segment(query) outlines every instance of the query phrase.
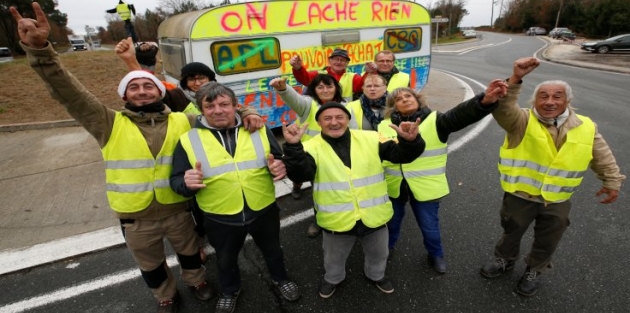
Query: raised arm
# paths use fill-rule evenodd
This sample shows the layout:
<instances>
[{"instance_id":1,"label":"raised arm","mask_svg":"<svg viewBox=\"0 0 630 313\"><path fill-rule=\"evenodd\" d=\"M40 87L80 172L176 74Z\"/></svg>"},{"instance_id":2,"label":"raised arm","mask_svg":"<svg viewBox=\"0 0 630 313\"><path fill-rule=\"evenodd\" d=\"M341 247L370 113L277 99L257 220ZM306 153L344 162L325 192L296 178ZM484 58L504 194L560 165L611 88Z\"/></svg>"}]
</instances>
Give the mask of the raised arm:
<instances>
[{"instance_id":1,"label":"raised arm","mask_svg":"<svg viewBox=\"0 0 630 313\"><path fill-rule=\"evenodd\" d=\"M270 86L274 88L283 101L285 103L293 110L297 113L298 117L303 121L307 119L310 113L312 106L313 99L308 96L301 95L290 86L286 84L287 78L275 78L270 81Z\"/></svg>"},{"instance_id":2,"label":"raised arm","mask_svg":"<svg viewBox=\"0 0 630 313\"><path fill-rule=\"evenodd\" d=\"M138 62L136 58L136 52L134 46L133 41L131 37L127 37L126 39L122 39L116 46L114 50L117 56L125 63L127 67L130 71L137 70L142 70L142 68Z\"/></svg>"}]
</instances>

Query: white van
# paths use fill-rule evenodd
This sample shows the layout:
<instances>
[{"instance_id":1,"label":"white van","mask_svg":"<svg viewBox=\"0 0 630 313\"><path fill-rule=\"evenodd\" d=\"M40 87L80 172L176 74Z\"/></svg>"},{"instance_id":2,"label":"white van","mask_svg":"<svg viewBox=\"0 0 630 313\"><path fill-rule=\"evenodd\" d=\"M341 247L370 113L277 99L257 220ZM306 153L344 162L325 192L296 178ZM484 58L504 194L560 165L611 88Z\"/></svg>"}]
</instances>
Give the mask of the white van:
<instances>
[{"instance_id":1,"label":"white van","mask_svg":"<svg viewBox=\"0 0 630 313\"><path fill-rule=\"evenodd\" d=\"M319 70L327 66L327 59L333 48L340 47L347 50L351 59L348 72L363 73L365 63L373 60L376 53L381 50L390 50L395 53L397 69L410 74L411 88L420 89L425 85L429 75L431 34L429 13L422 5L408 1L349 1L345 0L329 1L290 1L276 0L232 4L171 16L159 26L158 35L165 79L173 83L178 83L181 68L189 62L201 62L215 70L217 81L233 89L242 104L256 107L261 113L269 128L278 127L283 123L295 120L296 114L285 105L269 86L269 80L280 76L287 77L290 85L301 91L302 86L293 77L289 59L296 54L301 56L304 66L309 70Z\"/></svg>"}]
</instances>

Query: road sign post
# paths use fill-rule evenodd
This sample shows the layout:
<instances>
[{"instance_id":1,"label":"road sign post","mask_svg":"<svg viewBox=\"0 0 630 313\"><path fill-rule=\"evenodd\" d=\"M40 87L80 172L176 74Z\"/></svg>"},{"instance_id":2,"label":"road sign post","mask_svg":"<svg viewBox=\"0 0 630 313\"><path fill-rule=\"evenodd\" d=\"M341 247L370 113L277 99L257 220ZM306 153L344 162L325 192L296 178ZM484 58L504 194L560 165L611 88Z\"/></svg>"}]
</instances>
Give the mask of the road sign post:
<instances>
[{"instance_id":1,"label":"road sign post","mask_svg":"<svg viewBox=\"0 0 630 313\"><path fill-rule=\"evenodd\" d=\"M436 46L438 42L439 27L439 23L444 23L449 22L449 18L443 18L440 16L436 16L436 17L431 19L431 20L432 23L436 23L436 28L435 41Z\"/></svg>"}]
</instances>

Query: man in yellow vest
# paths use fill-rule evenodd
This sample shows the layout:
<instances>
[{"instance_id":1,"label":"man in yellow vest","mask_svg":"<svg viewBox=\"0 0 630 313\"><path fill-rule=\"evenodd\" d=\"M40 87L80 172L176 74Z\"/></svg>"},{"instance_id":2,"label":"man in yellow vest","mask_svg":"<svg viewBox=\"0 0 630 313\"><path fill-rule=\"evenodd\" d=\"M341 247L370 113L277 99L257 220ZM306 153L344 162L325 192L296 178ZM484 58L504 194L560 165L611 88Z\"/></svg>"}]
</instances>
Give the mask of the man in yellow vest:
<instances>
[{"instance_id":1,"label":"man in yellow vest","mask_svg":"<svg viewBox=\"0 0 630 313\"><path fill-rule=\"evenodd\" d=\"M285 299L296 302L301 296L297 285L288 279L279 238L280 227L279 208L276 202L274 180L282 179L286 174L281 149L272 132L268 128L252 134L245 130L237 112L237 101L233 90L215 82L211 82L201 87L196 96L196 101L203 114L192 130L181 136L173 155L173 169L170 179L171 188L182 196L195 198L199 207L203 212L203 221L209 243L213 246L216 252L217 266L221 294L215 312L234 312L241 289L241 281L238 263L238 255L249 233L264 256L273 283Z\"/></svg>"},{"instance_id":2,"label":"man in yellow vest","mask_svg":"<svg viewBox=\"0 0 630 313\"><path fill-rule=\"evenodd\" d=\"M138 43L138 39L133 25L131 21L132 15L136 15L136 13L134 5L125 3L123 0L119 0L118 5L112 9L106 10L107 13L117 13L122 20L123 20L125 24L124 26L127 33L127 36L131 37L134 43Z\"/></svg>"},{"instance_id":3,"label":"man in yellow vest","mask_svg":"<svg viewBox=\"0 0 630 313\"><path fill-rule=\"evenodd\" d=\"M367 62L365 68L366 72L363 76L370 74L377 74L385 78L387 83L387 91L391 93L398 88L411 87L409 74L400 71L395 65L395 56L390 50L380 50L375 56L374 62Z\"/></svg>"},{"instance_id":4,"label":"man in yellow vest","mask_svg":"<svg viewBox=\"0 0 630 313\"><path fill-rule=\"evenodd\" d=\"M284 147L287 170L290 179L298 182L313 181L313 197L317 223L323 230L323 249L325 274L319 290L319 295L323 298L328 298L335 292L336 288L345 278L345 263L357 238L361 240L365 258L364 275L375 284L378 289L387 294L394 292L393 282L385 275L388 253L388 235L386 224L393 215L392 205L387 194L387 186L381 161L386 160L396 163L407 163L412 161L424 151L425 144L418 132L419 121L402 123L398 126L392 125L398 134L399 143L389 140L381 143L377 132L350 130L348 126L351 115L344 105L336 102L327 102L318 109L315 118L322 132L303 144L300 140L308 128L308 122L301 127L294 124L289 126L283 125L283 132L286 142Z\"/></svg>"},{"instance_id":5,"label":"man in yellow vest","mask_svg":"<svg viewBox=\"0 0 630 313\"><path fill-rule=\"evenodd\" d=\"M178 298L177 283L166 261L163 239L167 238L176 253L181 267L181 277L198 299L207 300L212 297L212 289L205 279L205 269L201 263L193 220L189 211L189 199L176 194L169 186L168 180L171 169L170 159L179 136L189 130L196 117L179 113L172 113L161 100L165 93L165 87L156 77L145 71L132 71L121 80L117 92L126 103L121 111L115 111L104 105L63 67L51 43L47 41L50 31L50 26L39 4L33 2L32 6L37 20L23 18L14 6L9 9L17 23L22 48L26 51L30 65L46 84L51 94L98 142L105 161L107 194L110 206L120 221L127 246L139 267L144 280L158 301L158 312L176 312Z\"/></svg>"},{"instance_id":6,"label":"man in yellow vest","mask_svg":"<svg viewBox=\"0 0 630 313\"><path fill-rule=\"evenodd\" d=\"M564 232L569 225L570 199L573 193L579 186L586 170L590 167L604 184L595 196L607 195L600 203L607 204L615 202L624 177L621 173L612 152L593 121L588 117L576 114L571 105L573 98L572 89L566 82L557 80L546 81L537 85L530 101L531 109L521 108L517 105L517 98L520 91L522 79L540 64L536 58L530 57L515 60L512 74L508 81L508 94L499 101L499 106L492 113L497 122L507 133L500 151L499 169L504 196L500 214L503 234L494 249L495 260L482 267L479 273L488 278L497 277L514 267L514 263L518 259L521 239L531 223L535 221L533 246L529 254L525 259L526 269L515 290L522 296L533 296L538 290L537 277L551 266L552 256Z\"/></svg>"}]
</instances>

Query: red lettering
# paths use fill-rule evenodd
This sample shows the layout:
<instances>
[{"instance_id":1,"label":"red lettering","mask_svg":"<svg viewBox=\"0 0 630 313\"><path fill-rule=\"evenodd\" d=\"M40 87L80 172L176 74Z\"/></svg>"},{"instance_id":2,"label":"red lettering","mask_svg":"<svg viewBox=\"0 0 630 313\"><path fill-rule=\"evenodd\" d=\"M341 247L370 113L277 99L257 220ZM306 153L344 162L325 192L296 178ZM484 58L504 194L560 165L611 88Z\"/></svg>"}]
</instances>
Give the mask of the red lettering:
<instances>
[{"instance_id":1,"label":"red lettering","mask_svg":"<svg viewBox=\"0 0 630 313\"><path fill-rule=\"evenodd\" d=\"M335 5L336 10L337 20L343 20L347 19L347 11L346 13L347 6L346 8L347 4L345 0L343 3L343 7L340 8L340 4L338 1Z\"/></svg>"},{"instance_id":2,"label":"red lettering","mask_svg":"<svg viewBox=\"0 0 630 313\"><path fill-rule=\"evenodd\" d=\"M380 15L384 7L380 1L374 1L372 4L372 21L378 20L379 21L383 21L383 19Z\"/></svg>"},{"instance_id":3,"label":"red lettering","mask_svg":"<svg viewBox=\"0 0 630 313\"><path fill-rule=\"evenodd\" d=\"M365 61L368 61L368 58L371 59L373 55L374 57L375 55L372 44L368 44L366 47L366 57Z\"/></svg>"},{"instance_id":4,"label":"red lettering","mask_svg":"<svg viewBox=\"0 0 630 313\"><path fill-rule=\"evenodd\" d=\"M273 105L273 95L271 91L267 93L267 97L264 93L260 93L260 108L263 109L265 104L267 107L272 107Z\"/></svg>"},{"instance_id":5,"label":"red lettering","mask_svg":"<svg viewBox=\"0 0 630 313\"><path fill-rule=\"evenodd\" d=\"M332 17L328 17L328 14L326 14L330 11L332 11L332 4L328 4L323 8L322 13L323 19L327 21L332 22L334 21L334 12L332 12Z\"/></svg>"},{"instance_id":6,"label":"red lettering","mask_svg":"<svg viewBox=\"0 0 630 313\"><path fill-rule=\"evenodd\" d=\"M245 98L244 99L244 103L245 105L249 105L253 103L255 100L255 94L253 93L249 93L251 94L246 94Z\"/></svg>"},{"instance_id":7,"label":"red lettering","mask_svg":"<svg viewBox=\"0 0 630 313\"><path fill-rule=\"evenodd\" d=\"M415 68L411 68L410 71L410 88L414 89L414 91L416 87L417 73Z\"/></svg>"},{"instance_id":8,"label":"red lettering","mask_svg":"<svg viewBox=\"0 0 630 313\"><path fill-rule=\"evenodd\" d=\"M308 10L308 18L309 24L313 25L313 19L317 19L318 21L317 20L318 23L321 22L321 12L319 6L316 2L314 2L310 4Z\"/></svg>"},{"instance_id":9,"label":"red lettering","mask_svg":"<svg viewBox=\"0 0 630 313\"><path fill-rule=\"evenodd\" d=\"M230 32L239 32L242 27L243 23L242 19L237 12L227 12L226 14L222 16L221 21L221 25L224 30ZM235 17L237 22L238 22L238 26L234 27L230 27L228 24L228 18L230 18L231 17Z\"/></svg>"},{"instance_id":10,"label":"red lettering","mask_svg":"<svg viewBox=\"0 0 630 313\"><path fill-rule=\"evenodd\" d=\"M321 51L317 51L315 60L319 65L320 63L321 67L325 66L325 61L326 57L325 57L323 52Z\"/></svg>"},{"instance_id":11,"label":"red lettering","mask_svg":"<svg viewBox=\"0 0 630 313\"><path fill-rule=\"evenodd\" d=\"M411 16L411 6L408 4L402 4L402 18L410 18Z\"/></svg>"},{"instance_id":12,"label":"red lettering","mask_svg":"<svg viewBox=\"0 0 630 313\"><path fill-rule=\"evenodd\" d=\"M306 24L306 22L296 22L295 19L297 12L298 1L295 1L293 4L290 15L288 25L290 27L295 27Z\"/></svg>"},{"instance_id":13,"label":"red lettering","mask_svg":"<svg viewBox=\"0 0 630 313\"><path fill-rule=\"evenodd\" d=\"M354 2L350 2L350 6L348 12L349 10L349 19L352 20L357 20L356 13L357 7L359 4L359 2L355 1Z\"/></svg>"},{"instance_id":14,"label":"red lettering","mask_svg":"<svg viewBox=\"0 0 630 313\"><path fill-rule=\"evenodd\" d=\"M293 57L293 54L290 52L286 51L282 51L281 54L281 71L284 73L287 69L287 64L289 60Z\"/></svg>"},{"instance_id":15,"label":"red lettering","mask_svg":"<svg viewBox=\"0 0 630 313\"><path fill-rule=\"evenodd\" d=\"M359 61L363 59L367 60L367 58L365 56L365 47L363 44L359 44L357 48L358 48L358 55L355 55L356 62L361 62Z\"/></svg>"},{"instance_id":16,"label":"red lettering","mask_svg":"<svg viewBox=\"0 0 630 313\"><path fill-rule=\"evenodd\" d=\"M389 19L392 20L396 20L396 16L399 12L399 8L400 4L399 2L392 2L391 5L389 12Z\"/></svg>"},{"instance_id":17,"label":"red lettering","mask_svg":"<svg viewBox=\"0 0 630 313\"><path fill-rule=\"evenodd\" d=\"M257 20L260 27L264 30L266 30L267 14L267 3L263 4L263 9L261 12L257 12L255 6L250 3L246 3L246 10L248 18L248 26L251 31L252 27L252 21L253 19Z\"/></svg>"}]
</instances>

